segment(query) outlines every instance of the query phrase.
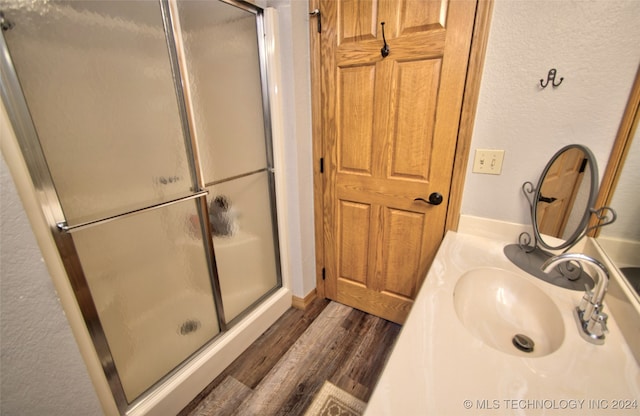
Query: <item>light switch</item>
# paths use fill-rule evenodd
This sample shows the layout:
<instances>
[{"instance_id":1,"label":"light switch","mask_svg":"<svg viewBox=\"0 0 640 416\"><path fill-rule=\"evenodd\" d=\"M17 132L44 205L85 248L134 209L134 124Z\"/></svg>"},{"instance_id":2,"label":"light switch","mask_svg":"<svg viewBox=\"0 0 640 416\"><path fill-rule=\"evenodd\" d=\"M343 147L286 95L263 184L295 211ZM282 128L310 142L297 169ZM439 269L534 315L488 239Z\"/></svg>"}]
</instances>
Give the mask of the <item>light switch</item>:
<instances>
[{"instance_id":1,"label":"light switch","mask_svg":"<svg viewBox=\"0 0 640 416\"><path fill-rule=\"evenodd\" d=\"M477 173L499 175L501 174L502 166L504 155L504 150L498 150L476 149L474 163L472 172Z\"/></svg>"}]
</instances>

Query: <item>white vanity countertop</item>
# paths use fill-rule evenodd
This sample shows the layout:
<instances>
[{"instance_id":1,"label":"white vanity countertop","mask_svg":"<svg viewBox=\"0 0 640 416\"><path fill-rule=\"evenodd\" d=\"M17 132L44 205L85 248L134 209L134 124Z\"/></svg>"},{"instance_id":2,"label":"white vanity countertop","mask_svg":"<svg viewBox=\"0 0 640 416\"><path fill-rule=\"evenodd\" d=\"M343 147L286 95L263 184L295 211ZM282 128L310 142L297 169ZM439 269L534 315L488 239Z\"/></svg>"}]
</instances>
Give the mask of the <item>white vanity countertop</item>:
<instances>
[{"instance_id":1,"label":"white vanity countertop","mask_svg":"<svg viewBox=\"0 0 640 416\"><path fill-rule=\"evenodd\" d=\"M531 414L591 415L640 415L640 369L623 338L614 319L610 314L605 344L599 346L588 343L580 337L572 312L583 293L559 288L529 275L510 262L502 252L508 242L449 231L442 244L365 411L365 416L419 416ZM538 357L510 355L490 347L474 336L459 320L454 309L453 292L458 278L466 271L481 267L494 267L517 273L543 290L563 313L565 337L561 346L549 355Z\"/></svg>"}]
</instances>

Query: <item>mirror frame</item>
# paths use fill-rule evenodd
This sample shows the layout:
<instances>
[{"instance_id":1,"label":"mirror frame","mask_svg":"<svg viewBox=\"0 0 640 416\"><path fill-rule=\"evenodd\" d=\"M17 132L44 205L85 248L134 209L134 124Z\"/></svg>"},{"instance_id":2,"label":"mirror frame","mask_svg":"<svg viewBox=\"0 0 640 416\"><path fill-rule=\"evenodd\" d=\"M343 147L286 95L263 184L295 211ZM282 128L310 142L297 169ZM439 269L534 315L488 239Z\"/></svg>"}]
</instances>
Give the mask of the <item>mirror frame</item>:
<instances>
[{"instance_id":1,"label":"mirror frame","mask_svg":"<svg viewBox=\"0 0 640 416\"><path fill-rule=\"evenodd\" d=\"M536 239L543 248L550 250L561 250L573 246L584 234L589 223L592 212L592 208L594 208L598 194L598 181L599 177L598 172L597 162L592 152L588 147L578 144L570 144L557 151L549 161L541 174L537 185L535 191L531 207L531 214L533 230ZM589 195L587 205L580 221L574 232L562 243L557 246L553 246L544 241L539 231L537 220L537 210L538 204L541 194L542 185L549 171L555 162L564 152L575 148L580 149L584 154L587 160L590 174Z\"/></svg>"}]
</instances>

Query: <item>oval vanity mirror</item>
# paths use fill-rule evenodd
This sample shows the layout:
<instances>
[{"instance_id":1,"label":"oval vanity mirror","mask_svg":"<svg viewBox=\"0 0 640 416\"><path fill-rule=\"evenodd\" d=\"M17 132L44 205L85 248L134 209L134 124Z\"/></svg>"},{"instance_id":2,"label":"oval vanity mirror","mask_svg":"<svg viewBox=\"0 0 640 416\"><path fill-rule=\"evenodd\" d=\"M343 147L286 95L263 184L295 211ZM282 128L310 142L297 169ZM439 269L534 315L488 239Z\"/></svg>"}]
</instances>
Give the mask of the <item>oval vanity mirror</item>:
<instances>
[{"instance_id":1,"label":"oval vanity mirror","mask_svg":"<svg viewBox=\"0 0 640 416\"><path fill-rule=\"evenodd\" d=\"M535 236L542 247L551 250L562 250L575 244L583 235L588 223L598 190L598 178L597 165L591 151L585 146L574 144L560 149L550 160L543 172L535 189L532 211L532 220Z\"/></svg>"},{"instance_id":2,"label":"oval vanity mirror","mask_svg":"<svg viewBox=\"0 0 640 416\"><path fill-rule=\"evenodd\" d=\"M546 273L540 270L542 264L554 255L546 250L567 250L576 244L588 231L588 224L592 214L601 215L593 209L598 194L598 169L594 155L585 145L573 144L564 147L555 153L544 168L536 187L530 182L526 182L522 188L530 204L533 233L533 238L527 232L520 234L519 243L507 245L504 250L507 257L515 264L526 272L555 285L574 290L584 290L586 285L590 290L594 285L590 276L579 268L571 265Z\"/></svg>"}]
</instances>

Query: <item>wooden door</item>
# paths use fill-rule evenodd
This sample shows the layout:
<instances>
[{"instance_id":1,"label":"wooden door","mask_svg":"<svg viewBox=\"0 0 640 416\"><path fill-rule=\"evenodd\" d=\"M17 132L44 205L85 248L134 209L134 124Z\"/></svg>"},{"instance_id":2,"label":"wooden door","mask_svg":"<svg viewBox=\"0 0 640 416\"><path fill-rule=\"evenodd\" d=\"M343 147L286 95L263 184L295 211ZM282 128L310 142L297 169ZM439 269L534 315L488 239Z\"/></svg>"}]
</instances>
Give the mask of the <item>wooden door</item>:
<instances>
[{"instance_id":1,"label":"wooden door","mask_svg":"<svg viewBox=\"0 0 640 416\"><path fill-rule=\"evenodd\" d=\"M582 182L586 161L584 152L576 147L566 151L556 159L547 173L541 188L541 199L538 203L536 213L539 232L546 235L562 238L573 209L574 203ZM584 206L580 207L581 215L584 210Z\"/></svg>"},{"instance_id":2,"label":"wooden door","mask_svg":"<svg viewBox=\"0 0 640 416\"><path fill-rule=\"evenodd\" d=\"M322 131L324 147L324 173L323 178L325 295L329 298L398 323L404 321L443 236L475 10L476 1L374 0L327 1L320 2L322 18L321 50ZM444 196L441 205L431 205L415 198L427 199L436 192ZM382 21L390 53L385 57L380 53L383 46Z\"/></svg>"}]
</instances>

